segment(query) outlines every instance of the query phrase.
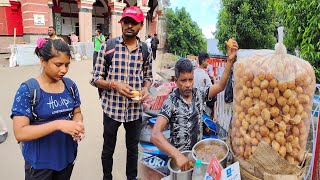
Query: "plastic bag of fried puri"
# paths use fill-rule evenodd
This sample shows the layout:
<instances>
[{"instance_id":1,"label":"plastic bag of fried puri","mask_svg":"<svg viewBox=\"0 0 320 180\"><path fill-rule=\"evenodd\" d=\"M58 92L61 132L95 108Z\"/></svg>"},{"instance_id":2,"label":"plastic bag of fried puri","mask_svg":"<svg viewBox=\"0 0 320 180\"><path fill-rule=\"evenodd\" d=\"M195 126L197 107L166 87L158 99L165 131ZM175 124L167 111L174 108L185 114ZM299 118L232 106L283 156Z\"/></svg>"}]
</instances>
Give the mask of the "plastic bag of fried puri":
<instances>
[{"instance_id":1,"label":"plastic bag of fried puri","mask_svg":"<svg viewBox=\"0 0 320 180\"><path fill-rule=\"evenodd\" d=\"M234 112L230 136L232 151L237 158L248 161L258 148L262 141L266 142L278 155L291 164L300 165L305 157L306 144L310 126L310 116L312 108L313 98L315 87L315 74L312 66L306 61L295 56L287 54L286 48L282 42L283 36L280 30L279 42L275 46L275 50L239 50L238 59L234 66L234 75L235 81L233 107Z\"/></svg>"}]
</instances>

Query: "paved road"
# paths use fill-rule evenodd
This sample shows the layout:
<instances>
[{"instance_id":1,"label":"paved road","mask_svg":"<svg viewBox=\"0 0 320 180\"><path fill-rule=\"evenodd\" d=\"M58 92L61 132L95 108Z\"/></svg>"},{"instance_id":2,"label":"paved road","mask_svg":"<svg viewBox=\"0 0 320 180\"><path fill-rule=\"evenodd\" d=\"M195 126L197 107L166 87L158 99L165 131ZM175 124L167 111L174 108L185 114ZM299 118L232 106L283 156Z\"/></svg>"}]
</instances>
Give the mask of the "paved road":
<instances>
[{"instance_id":1,"label":"paved road","mask_svg":"<svg viewBox=\"0 0 320 180\"><path fill-rule=\"evenodd\" d=\"M90 72L92 64L88 59L87 61L76 62L72 62L67 76L73 79L77 84L80 92L82 103L81 107L83 112L86 131L86 137L79 145L79 150L78 157L72 176L71 180L97 180L102 179L102 170L100 156L101 153L103 140L102 135L102 111L98 97L97 90L88 83L91 76ZM41 70L40 66L27 66L23 67L16 67L12 68L4 67L0 67L0 116L4 119L9 131L8 139L0 145L0 180L20 180L24 179L23 159L18 145L13 135L12 126L12 122L9 117L14 95L21 82L26 80L31 77L34 77L40 74ZM118 134L118 141L114 157L114 166L113 171L114 179L119 180L126 179L125 174L126 151L125 145L124 130L122 125Z\"/></svg>"}]
</instances>

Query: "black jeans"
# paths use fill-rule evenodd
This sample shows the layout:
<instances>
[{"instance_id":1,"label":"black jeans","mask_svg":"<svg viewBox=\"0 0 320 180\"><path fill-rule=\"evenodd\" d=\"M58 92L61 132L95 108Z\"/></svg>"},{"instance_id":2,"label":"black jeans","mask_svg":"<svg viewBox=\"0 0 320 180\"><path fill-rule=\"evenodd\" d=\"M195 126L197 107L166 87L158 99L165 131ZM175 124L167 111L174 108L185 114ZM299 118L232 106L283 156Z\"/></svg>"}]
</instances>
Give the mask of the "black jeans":
<instances>
[{"instance_id":1,"label":"black jeans","mask_svg":"<svg viewBox=\"0 0 320 180\"><path fill-rule=\"evenodd\" d=\"M156 60L156 53L157 49L156 48L152 48L153 60Z\"/></svg>"},{"instance_id":2,"label":"black jeans","mask_svg":"<svg viewBox=\"0 0 320 180\"><path fill-rule=\"evenodd\" d=\"M98 52L94 51L93 58L93 70L95 70L95 66L98 55Z\"/></svg>"},{"instance_id":3,"label":"black jeans","mask_svg":"<svg viewBox=\"0 0 320 180\"><path fill-rule=\"evenodd\" d=\"M25 162L25 180L69 180L71 176L73 170L74 164L70 164L64 169L60 171L57 171L49 169L35 169L27 162Z\"/></svg>"},{"instance_id":4,"label":"black jeans","mask_svg":"<svg viewBox=\"0 0 320 180\"><path fill-rule=\"evenodd\" d=\"M122 123L114 120L109 117L104 112L103 116L104 122L103 121L104 127L104 131L103 136L104 140L103 149L101 157L103 169L103 180L112 180L112 174L113 158L114 150L116 145L117 137L117 133L118 129L121 124ZM128 180L132 179L136 179L137 175L138 153L138 146L141 129L141 125L142 121L141 119L133 121L123 123L126 132L125 136L125 140L127 151L126 174Z\"/></svg>"}]
</instances>

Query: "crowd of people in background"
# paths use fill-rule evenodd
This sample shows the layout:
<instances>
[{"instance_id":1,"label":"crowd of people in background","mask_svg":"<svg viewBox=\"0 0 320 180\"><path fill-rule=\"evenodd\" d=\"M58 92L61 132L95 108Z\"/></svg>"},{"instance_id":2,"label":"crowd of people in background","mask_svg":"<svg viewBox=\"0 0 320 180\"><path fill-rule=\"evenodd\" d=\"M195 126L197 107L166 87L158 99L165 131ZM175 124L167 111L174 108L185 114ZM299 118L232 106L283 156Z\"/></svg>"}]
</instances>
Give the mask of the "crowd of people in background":
<instances>
[{"instance_id":1,"label":"crowd of people in background","mask_svg":"<svg viewBox=\"0 0 320 180\"><path fill-rule=\"evenodd\" d=\"M101 29L97 28L94 35L92 39L94 48L93 59L93 69L91 73L93 73L94 69L94 65L95 65L98 54L98 52L100 49L102 44L107 41L107 40L112 38L111 33L106 33L108 34L103 35ZM156 60L156 54L158 47L159 44L159 40L157 34L154 34L152 37L149 33L145 41L149 50L152 52L152 56L153 60ZM71 57L74 58L75 56L78 52L77 45L79 41L79 37L77 36L75 32L71 32L69 36L70 42ZM65 41L64 38L60 37L56 34L56 29L52 26L51 25L48 29L48 35L51 40L58 39Z\"/></svg>"}]
</instances>

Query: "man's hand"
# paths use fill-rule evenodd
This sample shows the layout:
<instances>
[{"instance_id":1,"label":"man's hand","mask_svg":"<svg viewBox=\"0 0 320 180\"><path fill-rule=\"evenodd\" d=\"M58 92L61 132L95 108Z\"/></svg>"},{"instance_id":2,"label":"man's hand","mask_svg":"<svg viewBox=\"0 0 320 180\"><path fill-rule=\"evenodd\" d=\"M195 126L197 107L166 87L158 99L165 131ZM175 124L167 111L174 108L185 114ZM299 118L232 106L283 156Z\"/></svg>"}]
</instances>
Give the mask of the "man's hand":
<instances>
[{"instance_id":1,"label":"man's hand","mask_svg":"<svg viewBox=\"0 0 320 180\"><path fill-rule=\"evenodd\" d=\"M186 171L192 168L193 167L192 164L189 163L189 159L181 153L180 152L179 156L176 157L178 158L175 158L176 165L180 168L181 171Z\"/></svg>"},{"instance_id":2,"label":"man's hand","mask_svg":"<svg viewBox=\"0 0 320 180\"><path fill-rule=\"evenodd\" d=\"M231 39L232 41L233 46L231 48L228 44L228 42L226 42L227 51L228 57L228 62L234 63L236 58L238 48L238 44L235 40L234 38Z\"/></svg>"},{"instance_id":3,"label":"man's hand","mask_svg":"<svg viewBox=\"0 0 320 180\"><path fill-rule=\"evenodd\" d=\"M150 96L150 94L148 90L148 88L144 87L141 92L141 100L142 102Z\"/></svg>"},{"instance_id":4,"label":"man's hand","mask_svg":"<svg viewBox=\"0 0 320 180\"><path fill-rule=\"evenodd\" d=\"M128 97L129 98L134 98L134 94L131 92L133 89L132 87L127 84L122 83L118 82L115 81L114 83L115 87L114 89L118 92L124 96Z\"/></svg>"}]
</instances>

